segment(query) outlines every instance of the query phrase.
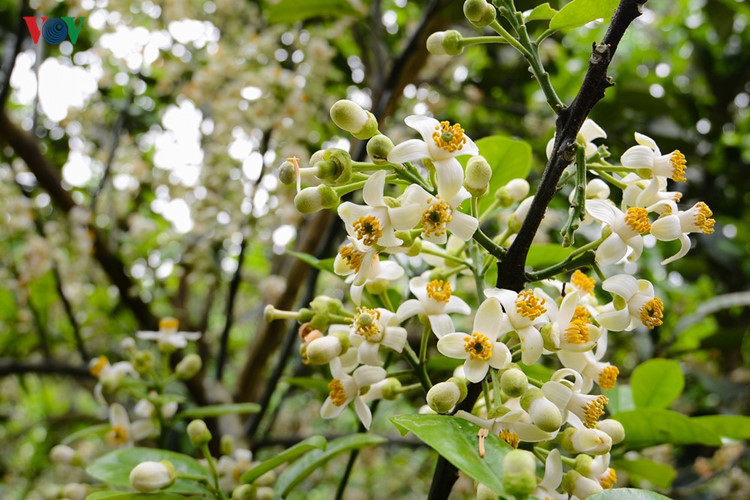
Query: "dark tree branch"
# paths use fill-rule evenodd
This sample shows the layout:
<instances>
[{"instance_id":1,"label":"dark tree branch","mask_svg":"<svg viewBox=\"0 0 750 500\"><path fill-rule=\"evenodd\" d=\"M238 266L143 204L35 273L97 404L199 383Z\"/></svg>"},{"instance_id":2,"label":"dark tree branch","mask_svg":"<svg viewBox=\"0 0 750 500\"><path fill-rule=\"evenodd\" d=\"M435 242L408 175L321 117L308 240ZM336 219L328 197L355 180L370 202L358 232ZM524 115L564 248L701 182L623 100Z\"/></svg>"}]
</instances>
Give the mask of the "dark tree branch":
<instances>
[{"instance_id":1,"label":"dark tree branch","mask_svg":"<svg viewBox=\"0 0 750 500\"><path fill-rule=\"evenodd\" d=\"M114 124L112 132L112 141L109 148L108 155L103 174L97 187L91 194L90 208L93 213L95 210L97 201L100 194L105 187L110 175L123 129L129 113L129 109L132 102L133 94L129 93L123 106Z\"/></svg>"},{"instance_id":2,"label":"dark tree branch","mask_svg":"<svg viewBox=\"0 0 750 500\"><path fill-rule=\"evenodd\" d=\"M0 377L12 375L33 374L66 375L80 378L93 379L95 378L89 371L87 367L70 365L57 362L47 361L43 363L18 363L14 361L4 360L0 362Z\"/></svg>"},{"instance_id":3,"label":"dark tree branch","mask_svg":"<svg viewBox=\"0 0 750 500\"><path fill-rule=\"evenodd\" d=\"M220 347L216 367L216 379L220 381L223 377L226 362L229 336L234 320L234 308L241 280L241 276L247 244L247 240L244 236L240 244L240 249L238 257L238 266L230 282L226 306L225 321L224 327L220 339Z\"/></svg>"},{"instance_id":4,"label":"dark tree branch","mask_svg":"<svg viewBox=\"0 0 750 500\"><path fill-rule=\"evenodd\" d=\"M8 97L10 93L10 81L17 57L21 50L26 31L25 24L23 17L31 14L31 10L28 5L28 0L23 0L19 10L18 23L13 51L10 55L7 65L3 72L3 85L0 89L0 109L4 109Z\"/></svg>"}]
</instances>

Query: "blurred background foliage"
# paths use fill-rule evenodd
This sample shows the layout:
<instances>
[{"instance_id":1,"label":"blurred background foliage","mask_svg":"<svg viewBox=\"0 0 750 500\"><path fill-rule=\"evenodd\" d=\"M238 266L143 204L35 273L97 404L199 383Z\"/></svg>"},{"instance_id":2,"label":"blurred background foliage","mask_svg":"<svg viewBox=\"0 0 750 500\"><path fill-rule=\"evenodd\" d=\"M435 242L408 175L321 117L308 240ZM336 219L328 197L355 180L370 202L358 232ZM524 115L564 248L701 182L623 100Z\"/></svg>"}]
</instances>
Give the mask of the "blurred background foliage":
<instances>
[{"instance_id":1,"label":"blurred background foliage","mask_svg":"<svg viewBox=\"0 0 750 500\"><path fill-rule=\"evenodd\" d=\"M266 1L220 0L125 1L121 0L31 1L24 15L87 16L77 44L33 44L24 25L19 31L19 2L1 0L2 83L10 82L0 129L0 343L0 497L43 498L46 485L62 481L46 455L67 434L103 419L87 373L87 359L103 353L117 361L120 341L167 315L179 318L183 329L206 332L197 347L206 364L199 381L186 389L193 403L260 400L283 344L296 348L290 324L264 325L262 310L268 302L291 308L298 297L313 291L344 297L340 280L318 274L284 251L289 247L328 257L341 237L329 216L320 214L303 219L292 209L292 190L279 186L272 168L293 154L305 161L317 149L335 146L362 152L329 123L328 107L339 98L350 98L374 111L393 138L409 138L401 118L416 111L459 122L474 139L497 133L522 138L533 146L532 186L544 168L544 148L554 129L553 116L519 54L503 44L468 49L459 57L428 56L423 42L431 32L451 28L471 37L476 31L463 20L459 1L354 0ZM655 356L680 360L688 383L675 408L689 415L748 413L750 290L750 175L750 5L740 0L651 0L620 46L610 70L616 84L590 116L605 129L614 160L632 143L634 130L654 137L663 151L682 150L689 166L682 203L704 200L715 211L716 234L696 238L698 248L667 269L657 264L675 249L661 242L645 254L637 272L654 282L668 309L662 328L616 336L612 358L626 378L637 363ZM663 490L675 498L750 498L750 456L743 442L728 442L720 448L663 446L643 451L643 456L666 462L678 470L673 486ZM313 432L333 434L355 430L354 415L331 422L318 419L319 394L293 385L317 385L293 352L280 384L272 394L264 420L255 423L254 451L262 457ZM348 489L351 498L417 497L427 490L435 457L428 449L394 438L389 445L363 452ZM593 23L573 32L554 35L542 43L542 56L560 97L570 103L580 84L592 42L600 39L607 25ZM330 498L345 464L336 461L306 482L305 498ZM377 433L396 435L386 416L413 411L413 404L384 402L373 427ZM567 209L564 195L559 197L546 225L553 235ZM40 178L46 171L73 203L68 205ZM14 133L21 129L42 159L30 155ZM243 435L241 421L222 422L222 432ZM466 480L456 490L457 499L474 491ZM519 11L533 8L539 1L517 0ZM17 33L24 36L16 58Z\"/></svg>"}]
</instances>

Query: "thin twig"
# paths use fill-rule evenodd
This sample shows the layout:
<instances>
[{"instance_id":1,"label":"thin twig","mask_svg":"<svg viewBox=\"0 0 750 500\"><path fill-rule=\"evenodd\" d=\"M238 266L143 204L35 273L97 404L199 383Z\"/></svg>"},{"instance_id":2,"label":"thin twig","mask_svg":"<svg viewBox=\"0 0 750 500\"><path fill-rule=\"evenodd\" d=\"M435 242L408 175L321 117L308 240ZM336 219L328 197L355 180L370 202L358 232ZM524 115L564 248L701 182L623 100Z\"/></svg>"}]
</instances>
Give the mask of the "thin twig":
<instances>
[{"instance_id":1,"label":"thin twig","mask_svg":"<svg viewBox=\"0 0 750 500\"><path fill-rule=\"evenodd\" d=\"M81 366L70 365L54 361L46 361L42 363L20 363L13 361L4 360L0 362L0 377L12 375L31 374L56 375L67 375L75 377L91 379L95 378L89 371L87 367Z\"/></svg>"},{"instance_id":2,"label":"thin twig","mask_svg":"<svg viewBox=\"0 0 750 500\"><path fill-rule=\"evenodd\" d=\"M98 197L104 188L110 175L123 129L128 116L131 103L133 98L133 94L129 93L123 106L114 124L112 131L112 141L109 148L108 155L103 174L97 187L91 194L90 208L93 214L95 210Z\"/></svg>"}]
</instances>

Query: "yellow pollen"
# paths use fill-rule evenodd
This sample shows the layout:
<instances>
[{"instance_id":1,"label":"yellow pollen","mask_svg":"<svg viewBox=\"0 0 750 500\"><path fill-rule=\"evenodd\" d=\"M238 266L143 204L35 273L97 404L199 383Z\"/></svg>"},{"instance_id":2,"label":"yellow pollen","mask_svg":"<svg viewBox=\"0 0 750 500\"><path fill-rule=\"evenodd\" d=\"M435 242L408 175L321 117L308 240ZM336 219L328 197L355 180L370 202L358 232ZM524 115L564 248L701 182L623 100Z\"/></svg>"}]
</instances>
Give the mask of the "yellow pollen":
<instances>
[{"instance_id":1,"label":"yellow pollen","mask_svg":"<svg viewBox=\"0 0 750 500\"><path fill-rule=\"evenodd\" d=\"M362 240L365 245L370 246L375 245L382 235L382 226L377 218L373 216L363 216L354 221L353 227L358 239Z\"/></svg>"},{"instance_id":2,"label":"yellow pollen","mask_svg":"<svg viewBox=\"0 0 750 500\"><path fill-rule=\"evenodd\" d=\"M518 448L519 440L519 436L515 433L509 430L502 430L498 436L513 448Z\"/></svg>"},{"instance_id":3,"label":"yellow pollen","mask_svg":"<svg viewBox=\"0 0 750 500\"><path fill-rule=\"evenodd\" d=\"M452 220L452 211L450 205L437 197L430 200L430 206L423 212L421 220L423 227L423 234L426 236L432 236L439 237L446 233L446 224ZM438 201L435 203L431 202Z\"/></svg>"},{"instance_id":4,"label":"yellow pollen","mask_svg":"<svg viewBox=\"0 0 750 500\"><path fill-rule=\"evenodd\" d=\"M346 402L347 398L345 390L342 383L339 379L334 379L327 385L330 390L329 396L333 404L338 407L343 406Z\"/></svg>"},{"instance_id":5,"label":"yellow pollen","mask_svg":"<svg viewBox=\"0 0 750 500\"><path fill-rule=\"evenodd\" d=\"M440 148L452 153L456 151L460 151L467 140L464 135L464 131L459 123L452 125L447 121L443 121L437 126L436 126L432 136L434 143Z\"/></svg>"},{"instance_id":6,"label":"yellow pollen","mask_svg":"<svg viewBox=\"0 0 750 500\"><path fill-rule=\"evenodd\" d=\"M588 311L585 306L580 305L576 307L573 317L571 321L574 322L586 323L586 324L590 323L590 315Z\"/></svg>"},{"instance_id":7,"label":"yellow pollen","mask_svg":"<svg viewBox=\"0 0 750 500\"><path fill-rule=\"evenodd\" d=\"M427 284L426 288L428 297L440 302L448 303L452 295L452 289L450 283L446 281L440 280L433 280Z\"/></svg>"},{"instance_id":8,"label":"yellow pollen","mask_svg":"<svg viewBox=\"0 0 750 500\"><path fill-rule=\"evenodd\" d=\"M573 344L583 344L590 341L590 337L587 324L582 322L572 321L565 331L565 337L567 342Z\"/></svg>"},{"instance_id":9,"label":"yellow pollen","mask_svg":"<svg viewBox=\"0 0 750 500\"><path fill-rule=\"evenodd\" d=\"M608 397L601 395L589 403L584 408L584 414L585 418L584 425L588 428L594 428L598 420L604 413L604 405L608 403Z\"/></svg>"},{"instance_id":10,"label":"yellow pollen","mask_svg":"<svg viewBox=\"0 0 750 500\"><path fill-rule=\"evenodd\" d=\"M602 369L601 373L599 374L598 381L599 386L604 390L608 390L614 388L616 384L617 378L619 374L619 370L616 366L610 365Z\"/></svg>"},{"instance_id":11,"label":"yellow pollen","mask_svg":"<svg viewBox=\"0 0 750 500\"><path fill-rule=\"evenodd\" d=\"M97 359L96 363L90 368L90 372L93 376L98 377L104 368L108 363L107 357L101 354Z\"/></svg>"},{"instance_id":12,"label":"yellow pollen","mask_svg":"<svg viewBox=\"0 0 750 500\"><path fill-rule=\"evenodd\" d=\"M127 429L121 426L114 426L107 432L106 438L110 443L115 444L123 444L127 442L128 436Z\"/></svg>"},{"instance_id":13,"label":"yellow pollen","mask_svg":"<svg viewBox=\"0 0 750 500\"><path fill-rule=\"evenodd\" d=\"M648 217L648 212L645 208L637 207L629 207L624 218L627 225L640 234L644 234L650 231L651 225Z\"/></svg>"},{"instance_id":14,"label":"yellow pollen","mask_svg":"<svg viewBox=\"0 0 750 500\"><path fill-rule=\"evenodd\" d=\"M594 279L589 277L579 270L576 270L573 274L571 278L571 283L579 289L591 295L594 295L594 289L596 282Z\"/></svg>"},{"instance_id":15,"label":"yellow pollen","mask_svg":"<svg viewBox=\"0 0 750 500\"><path fill-rule=\"evenodd\" d=\"M678 182L685 182L686 180L685 174L686 166L686 159L684 155L679 150L675 150L671 155L669 160L673 167L672 176L672 180Z\"/></svg>"},{"instance_id":16,"label":"yellow pollen","mask_svg":"<svg viewBox=\"0 0 750 500\"><path fill-rule=\"evenodd\" d=\"M465 350L469 355L471 360L479 360L486 361L490 359L492 355L492 346L487 336L474 331L473 335L464 337L464 346Z\"/></svg>"},{"instance_id":17,"label":"yellow pollen","mask_svg":"<svg viewBox=\"0 0 750 500\"><path fill-rule=\"evenodd\" d=\"M346 264L352 271L357 272L360 270L363 260L364 253L357 250L351 245L346 245L339 249L339 254L346 262Z\"/></svg>"},{"instance_id":18,"label":"yellow pollen","mask_svg":"<svg viewBox=\"0 0 750 500\"><path fill-rule=\"evenodd\" d=\"M522 316L534 320L546 312L546 308L542 305L545 303L546 299L535 296L532 290L526 290L519 293L516 300L516 312Z\"/></svg>"},{"instance_id":19,"label":"yellow pollen","mask_svg":"<svg viewBox=\"0 0 750 500\"><path fill-rule=\"evenodd\" d=\"M682 193L678 192L675 192L672 196L672 200L676 203L680 201L682 197Z\"/></svg>"},{"instance_id":20,"label":"yellow pollen","mask_svg":"<svg viewBox=\"0 0 750 500\"><path fill-rule=\"evenodd\" d=\"M696 209L694 216L694 224L699 227L704 234L712 234L714 230L715 219L710 218L713 214L709 207L703 202L698 202L694 207Z\"/></svg>"},{"instance_id":21,"label":"yellow pollen","mask_svg":"<svg viewBox=\"0 0 750 500\"><path fill-rule=\"evenodd\" d=\"M171 317L163 318L159 321L159 330L177 330L179 324L179 320Z\"/></svg>"},{"instance_id":22,"label":"yellow pollen","mask_svg":"<svg viewBox=\"0 0 750 500\"><path fill-rule=\"evenodd\" d=\"M616 472L613 468L607 468L606 475L600 478L600 484L603 489L611 489L617 481L617 477Z\"/></svg>"},{"instance_id":23,"label":"yellow pollen","mask_svg":"<svg viewBox=\"0 0 750 500\"><path fill-rule=\"evenodd\" d=\"M378 340L377 337L382 333L379 321L381 315L379 311L363 307L359 307L353 319L353 323L356 333L369 340Z\"/></svg>"},{"instance_id":24,"label":"yellow pollen","mask_svg":"<svg viewBox=\"0 0 750 500\"><path fill-rule=\"evenodd\" d=\"M640 318L642 322L647 328L652 329L663 324L663 302L657 297L655 297L648 301L643 307L640 312Z\"/></svg>"}]
</instances>

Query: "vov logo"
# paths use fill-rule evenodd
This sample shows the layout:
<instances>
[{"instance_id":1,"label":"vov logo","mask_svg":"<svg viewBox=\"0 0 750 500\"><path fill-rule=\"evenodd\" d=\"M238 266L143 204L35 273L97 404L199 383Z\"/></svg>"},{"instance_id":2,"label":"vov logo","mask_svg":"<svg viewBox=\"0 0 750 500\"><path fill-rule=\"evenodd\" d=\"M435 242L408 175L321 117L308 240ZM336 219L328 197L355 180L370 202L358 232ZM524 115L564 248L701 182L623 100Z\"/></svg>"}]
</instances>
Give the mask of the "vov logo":
<instances>
[{"instance_id":1,"label":"vov logo","mask_svg":"<svg viewBox=\"0 0 750 500\"><path fill-rule=\"evenodd\" d=\"M68 17L57 18L41 17L31 17L23 16L34 44L38 43L40 36L48 43L54 45L58 45L68 37L74 45L77 40L85 17L78 18ZM76 24L76 19L81 19L77 27ZM42 23L37 22L40 18Z\"/></svg>"}]
</instances>

